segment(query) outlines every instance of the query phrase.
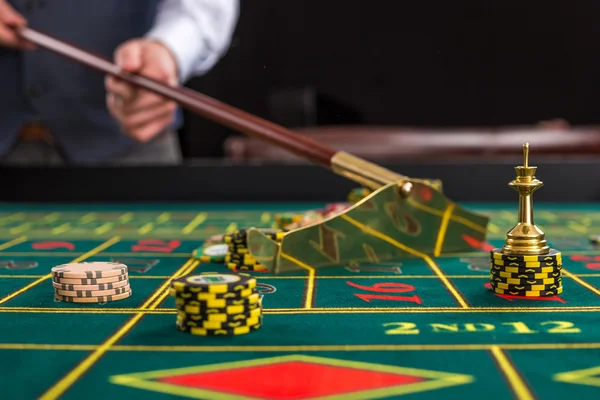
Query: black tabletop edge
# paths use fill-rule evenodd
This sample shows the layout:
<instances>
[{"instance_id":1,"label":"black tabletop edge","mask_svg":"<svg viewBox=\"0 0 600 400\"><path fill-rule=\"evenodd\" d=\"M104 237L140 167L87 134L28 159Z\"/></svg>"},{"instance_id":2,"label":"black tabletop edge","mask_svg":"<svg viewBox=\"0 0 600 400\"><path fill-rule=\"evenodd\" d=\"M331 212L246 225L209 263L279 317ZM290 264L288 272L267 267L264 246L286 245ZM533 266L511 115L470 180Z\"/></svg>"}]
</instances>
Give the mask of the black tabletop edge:
<instances>
[{"instance_id":1,"label":"black tabletop edge","mask_svg":"<svg viewBox=\"0 0 600 400\"><path fill-rule=\"evenodd\" d=\"M344 201L349 191L358 185L322 167L304 164L271 164L259 163L239 164L227 162L192 160L180 166L120 167L101 166L68 167L0 167L1 202L23 202L100 203L131 202L145 203L158 202L255 202ZM459 202L493 202L516 201L517 195L507 184L515 175L514 167L522 160L514 157L492 160L468 158L459 160L414 161L401 163L379 163L385 167L408 176L442 179L447 197ZM545 185L534 194L535 201L552 202L594 202L600 200L600 161L593 158L539 157L531 163L538 167L536 175Z\"/></svg>"}]
</instances>

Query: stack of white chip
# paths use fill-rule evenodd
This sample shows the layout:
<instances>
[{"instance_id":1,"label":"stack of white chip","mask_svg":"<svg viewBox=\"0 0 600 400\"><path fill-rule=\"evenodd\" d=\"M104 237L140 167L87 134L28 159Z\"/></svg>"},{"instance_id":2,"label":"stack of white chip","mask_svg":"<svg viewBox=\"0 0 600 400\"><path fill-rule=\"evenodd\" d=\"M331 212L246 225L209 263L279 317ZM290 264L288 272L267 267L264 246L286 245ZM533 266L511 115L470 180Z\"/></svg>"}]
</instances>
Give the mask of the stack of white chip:
<instances>
[{"instance_id":1,"label":"stack of white chip","mask_svg":"<svg viewBox=\"0 0 600 400\"><path fill-rule=\"evenodd\" d=\"M106 262L83 262L79 263L64 264L52 268L52 282L55 292L55 299L59 301L78 303L104 303L124 299L130 297L132 293L128 278L128 270L126 265L120 263Z\"/></svg>"}]
</instances>

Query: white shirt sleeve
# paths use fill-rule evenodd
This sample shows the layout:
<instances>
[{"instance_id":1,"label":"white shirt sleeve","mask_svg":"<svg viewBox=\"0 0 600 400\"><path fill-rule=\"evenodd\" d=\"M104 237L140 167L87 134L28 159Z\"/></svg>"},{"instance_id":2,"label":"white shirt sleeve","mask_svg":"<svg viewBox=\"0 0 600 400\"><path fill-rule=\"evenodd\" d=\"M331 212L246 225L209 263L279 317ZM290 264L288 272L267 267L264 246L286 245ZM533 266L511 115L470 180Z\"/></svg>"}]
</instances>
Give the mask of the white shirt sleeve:
<instances>
[{"instance_id":1,"label":"white shirt sleeve","mask_svg":"<svg viewBox=\"0 0 600 400\"><path fill-rule=\"evenodd\" d=\"M184 82L194 76L202 75L211 69L224 54L228 48L237 23L239 12L239 5L238 0L163 0L159 5L154 26L145 37L160 41L172 51L178 63L180 81Z\"/></svg>"}]
</instances>

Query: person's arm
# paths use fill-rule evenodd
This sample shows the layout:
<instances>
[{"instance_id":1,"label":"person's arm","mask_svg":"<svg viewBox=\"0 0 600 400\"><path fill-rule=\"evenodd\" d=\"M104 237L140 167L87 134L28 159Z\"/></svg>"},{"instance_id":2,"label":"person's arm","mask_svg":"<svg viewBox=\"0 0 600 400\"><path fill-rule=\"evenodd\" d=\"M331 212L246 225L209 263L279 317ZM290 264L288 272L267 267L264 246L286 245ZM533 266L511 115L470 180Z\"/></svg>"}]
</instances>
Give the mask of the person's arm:
<instances>
[{"instance_id":1,"label":"person's arm","mask_svg":"<svg viewBox=\"0 0 600 400\"><path fill-rule=\"evenodd\" d=\"M153 78L172 85L185 82L191 77L202 74L212 68L228 47L237 21L238 11L238 0L163 0L159 7L154 26L145 37L132 39L124 43L117 48L114 56L116 64L124 70ZM140 90L127 83L111 77L106 77L107 109L119 123L125 133L136 140L143 142L149 141L175 120L176 103L146 90Z\"/></svg>"},{"instance_id":2,"label":"person's arm","mask_svg":"<svg viewBox=\"0 0 600 400\"><path fill-rule=\"evenodd\" d=\"M213 67L228 49L237 21L239 13L239 5L238 0L163 0L160 4L154 27L147 33L146 37L163 43L173 54L177 62L179 81L184 82L194 76L202 75Z\"/></svg>"},{"instance_id":3,"label":"person's arm","mask_svg":"<svg viewBox=\"0 0 600 400\"><path fill-rule=\"evenodd\" d=\"M4 0L0 0L0 46L16 49L31 49L35 47L32 44L22 39L15 32L15 28L26 26L27 22L24 17L20 14Z\"/></svg>"}]
</instances>

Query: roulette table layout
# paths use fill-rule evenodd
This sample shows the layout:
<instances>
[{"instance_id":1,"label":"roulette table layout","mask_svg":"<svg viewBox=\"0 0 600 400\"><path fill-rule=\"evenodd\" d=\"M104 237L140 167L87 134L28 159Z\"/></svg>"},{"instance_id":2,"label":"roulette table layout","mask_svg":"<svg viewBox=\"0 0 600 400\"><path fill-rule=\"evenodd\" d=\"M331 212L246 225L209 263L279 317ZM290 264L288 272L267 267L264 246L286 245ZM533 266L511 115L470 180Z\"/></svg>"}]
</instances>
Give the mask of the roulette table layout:
<instances>
[{"instance_id":1,"label":"roulette table layout","mask_svg":"<svg viewBox=\"0 0 600 400\"><path fill-rule=\"evenodd\" d=\"M593 398L600 389L600 339L597 321L600 310L600 249L589 237L600 232L600 211L596 188L582 182L600 169L597 163L539 161L537 175L546 185L536 193L535 223L543 229L550 247L562 252L562 294L532 297L495 293L490 284L490 249L500 248L517 220L517 194L506 185L514 176L515 160L491 164L471 159L470 163L390 165L390 169L416 176L442 177L447 194L463 207L490 217L484 241L460 235L470 249L459 253L442 250L436 255L419 254L380 262L352 262L331 268L307 268L279 273L250 270L262 299L262 322L260 329L241 335L197 336L177 330L178 300L169 294L172 283L179 277L209 272L232 273L221 261L200 261L193 252L211 237L250 227L271 228L280 213L321 209L331 202L343 202L355 184L311 165L277 166L193 165L169 168L110 168L4 169L0 175L2 186L11 188L0 207L0 347L3 391L11 398L188 398L211 399L246 398L267 399L362 398L450 399L484 395L490 399ZM127 265L131 296L103 303L80 303L55 300L52 267L73 262L112 262ZM319 244L306 242L305 252Z\"/></svg>"},{"instance_id":2,"label":"roulette table layout","mask_svg":"<svg viewBox=\"0 0 600 400\"><path fill-rule=\"evenodd\" d=\"M515 168L514 160L474 159L444 163L424 159L418 163L380 166L327 146L199 94L126 73L106 61L25 27L20 34L45 48L178 102L182 107L248 135L261 137L320 165L239 165L193 162L173 168L52 168L0 169L0 184L4 188L0 210L0 348L3 391L11 398L61 399L148 398L245 399L363 399L386 398L426 399L482 397L496 399L596 398L600 389L600 342L596 318L600 309L599 188L592 178L600 172L597 160L536 159L537 168L529 164L529 144L523 144L523 163Z\"/></svg>"}]
</instances>

